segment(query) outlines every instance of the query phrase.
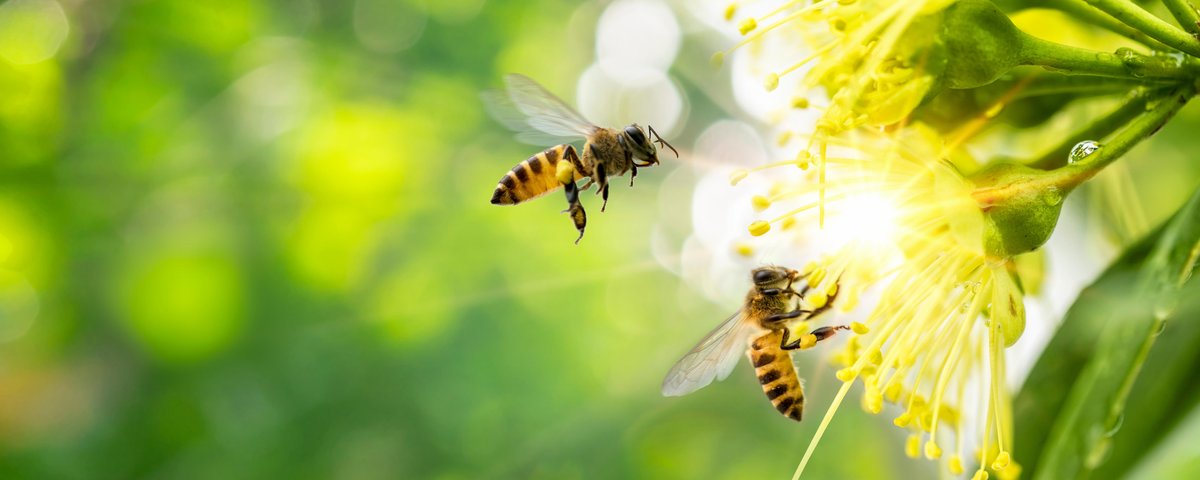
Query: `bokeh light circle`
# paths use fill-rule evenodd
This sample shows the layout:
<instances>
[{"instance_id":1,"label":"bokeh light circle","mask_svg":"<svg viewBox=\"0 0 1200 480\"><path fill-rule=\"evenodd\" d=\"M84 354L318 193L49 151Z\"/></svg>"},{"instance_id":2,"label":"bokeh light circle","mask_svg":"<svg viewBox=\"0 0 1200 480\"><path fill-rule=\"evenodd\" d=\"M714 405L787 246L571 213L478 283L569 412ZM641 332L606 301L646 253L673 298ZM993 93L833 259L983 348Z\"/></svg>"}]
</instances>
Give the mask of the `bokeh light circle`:
<instances>
[{"instance_id":1,"label":"bokeh light circle","mask_svg":"<svg viewBox=\"0 0 1200 480\"><path fill-rule=\"evenodd\" d=\"M0 56L15 64L31 64L46 60L54 56L62 45L69 31L69 25L65 13L60 5L54 0L12 0L0 5Z\"/></svg>"},{"instance_id":2,"label":"bokeh light circle","mask_svg":"<svg viewBox=\"0 0 1200 480\"><path fill-rule=\"evenodd\" d=\"M599 64L613 75L622 75L630 69L647 68L664 72L673 62L681 44L681 30L674 14L664 3L629 0L622 0L609 5L599 19L596 36L596 51Z\"/></svg>"}]
</instances>

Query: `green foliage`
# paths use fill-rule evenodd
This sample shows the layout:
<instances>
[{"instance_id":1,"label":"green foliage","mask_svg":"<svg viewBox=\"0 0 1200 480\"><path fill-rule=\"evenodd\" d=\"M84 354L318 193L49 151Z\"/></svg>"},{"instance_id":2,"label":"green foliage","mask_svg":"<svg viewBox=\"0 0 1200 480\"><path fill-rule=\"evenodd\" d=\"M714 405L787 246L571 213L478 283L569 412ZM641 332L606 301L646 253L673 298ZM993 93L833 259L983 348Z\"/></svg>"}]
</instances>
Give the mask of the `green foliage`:
<instances>
[{"instance_id":1,"label":"green foliage","mask_svg":"<svg viewBox=\"0 0 1200 480\"><path fill-rule=\"evenodd\" d=\"M1036 366L1016 402L1017 434L1017 455L1036 478L1086 478L1101 470L1113 474L1126 472L1151 451L1149 447L1190 411L1196 399L1191 382L1194 346L1200 342L1200 329L1188 321L1200 312L1200 301L1181 291L1194 268L1200 245L1200 192L1196 194L1163 229L1125 255L1089 289L1084 291ZM1171 332L1161 346L1155 344L1165 329ZM1191 300L1176 308L1181 298ZM1196 292L1196 286L1183 291Z\"/></svg>"}]
</instances>

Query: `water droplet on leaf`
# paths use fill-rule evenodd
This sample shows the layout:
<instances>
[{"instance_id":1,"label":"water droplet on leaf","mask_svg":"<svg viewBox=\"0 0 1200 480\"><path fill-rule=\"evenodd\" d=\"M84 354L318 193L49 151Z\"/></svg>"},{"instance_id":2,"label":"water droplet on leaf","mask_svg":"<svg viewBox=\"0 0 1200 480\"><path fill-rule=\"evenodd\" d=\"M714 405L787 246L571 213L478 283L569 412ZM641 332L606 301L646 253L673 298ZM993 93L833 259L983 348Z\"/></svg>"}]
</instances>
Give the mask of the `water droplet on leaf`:
<instances>
[{"instance_id":1,"label":"water droplet on leaf","mask_svg":"<svg viewBox=\"0 0 1200 480\"><path fill-rule=\"evenodd\" d=\"M1073 164L1082 160L1097 151L1102 146L1099 143L1091 140L1086 140L1078 143L1072 148L1068 158L1068 163Z\"/></svg>"}]
</instances>

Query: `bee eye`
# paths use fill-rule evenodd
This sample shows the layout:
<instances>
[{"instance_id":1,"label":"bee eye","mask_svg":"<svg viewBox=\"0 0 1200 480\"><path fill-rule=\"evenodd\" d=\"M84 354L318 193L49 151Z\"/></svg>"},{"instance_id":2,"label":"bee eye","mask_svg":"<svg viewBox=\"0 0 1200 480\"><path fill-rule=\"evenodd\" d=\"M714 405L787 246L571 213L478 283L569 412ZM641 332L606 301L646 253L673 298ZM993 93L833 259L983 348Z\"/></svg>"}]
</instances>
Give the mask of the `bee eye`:
<instances>
[{"instance_id":1,"label":"bee eye","mask_svg":"<svg viewBox=\"0 0 1200 480\"><path fill-rule=\"evenodd\" d=\"M775 271L768 269L761 269L755 271L753 275L753 280L755 284L767 284L778 280L778 276Z\"/></svg>"},{"instance_id":2,"label":"bee eye","mask_svg":"<svg viewBox=\"0 0 1200 480\"><path fill-rule=\"evenodd\" d=\"M646 141L645 137L641 129L634 125L629 126L625 127L624 131L636 144L640 145L644 145Z\"/></svg>"}]
</instances>

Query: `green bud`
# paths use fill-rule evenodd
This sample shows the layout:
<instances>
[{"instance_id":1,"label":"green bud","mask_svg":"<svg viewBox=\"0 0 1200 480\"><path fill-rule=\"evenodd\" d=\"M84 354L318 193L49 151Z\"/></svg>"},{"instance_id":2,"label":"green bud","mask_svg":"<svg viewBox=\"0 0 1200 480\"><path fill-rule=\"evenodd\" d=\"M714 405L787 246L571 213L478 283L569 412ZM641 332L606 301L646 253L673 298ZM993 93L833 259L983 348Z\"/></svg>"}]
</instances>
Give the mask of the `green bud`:
<instances>
[{"instance_id":1,"label":"green bud","mask_svg":"<svg viewBox=\"0 0 1200 480\"><path fill-rule=\"evenodd\" d=\"M986 253L997 258L1007 258L1035 250L1044 244L1053 232L1060 214L1063 200L1069 192L1055 186L1045 186L1048 173L1011 162L1005 162L990 166L970 177L976 188L975 196L984 215L984 245Z\"/></svg>"},{"instance_id":2,"label":"green bud","mask_svg":"<svg viewBox=\"0 0 1200 480\"><path fill-rule=\"evenodd\" d=\"M959 0L945 10L942 26L942 37L949 60L944 71L945 85L951 89L973 88L989 84L1014 67L1022 63L1023 34L1001 10L988 0Z\"/></svg>"}]
</instances>

